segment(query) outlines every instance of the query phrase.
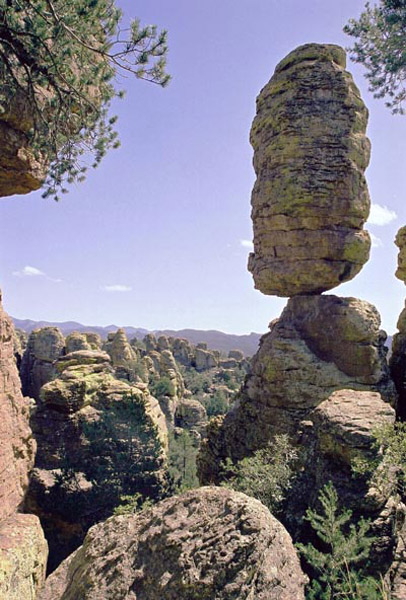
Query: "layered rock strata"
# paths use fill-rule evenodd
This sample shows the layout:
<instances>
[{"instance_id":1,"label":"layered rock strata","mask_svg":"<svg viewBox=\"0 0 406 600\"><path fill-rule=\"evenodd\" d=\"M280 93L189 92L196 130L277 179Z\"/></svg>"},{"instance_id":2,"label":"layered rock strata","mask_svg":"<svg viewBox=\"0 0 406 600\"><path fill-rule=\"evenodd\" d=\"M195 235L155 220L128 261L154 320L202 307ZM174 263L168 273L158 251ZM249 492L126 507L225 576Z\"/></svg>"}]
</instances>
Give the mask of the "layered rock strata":
<instances>
[{"instance_id":1,"label":"layered rock strata","mask_svg":"<svg viewBox=\"0 0 406 600\"><path fill-rule=\"evenodd\" d=\"M303 600L305 579L289 534L261 503L242 494L221 488L209 487L191 491L181 496L169 498L149 510L138 514L113 518L90 529L83 545L48 578L41 600L131 600L155 600L159 598L182 600L204 599L217 600L241 600L251 598L258 600Z\"/></svg>"},{"instance_id":2,"label":"layered rock strata","mask_svg":"<svg viewBox=\"0 0 406 600\"><path fill-rule=\"evenodd\" d=\"M365 135L368 113L350 74L345 70L346 58L344 49L333 45L307 44L296 49L279 63L272 78L257 97L257 112L251 131L251 143L254 149L254 166L257 178L252 194L252 216L254 228L254 250L249 259L249 268L255 280L255 287L264 293L287 297L299 294L320 293L351 279L357 274L368 259L370 246L369 234L361 228L368 217L370 202L364 172L369 163L370 145Z\"/></svg>"}]
</instances>

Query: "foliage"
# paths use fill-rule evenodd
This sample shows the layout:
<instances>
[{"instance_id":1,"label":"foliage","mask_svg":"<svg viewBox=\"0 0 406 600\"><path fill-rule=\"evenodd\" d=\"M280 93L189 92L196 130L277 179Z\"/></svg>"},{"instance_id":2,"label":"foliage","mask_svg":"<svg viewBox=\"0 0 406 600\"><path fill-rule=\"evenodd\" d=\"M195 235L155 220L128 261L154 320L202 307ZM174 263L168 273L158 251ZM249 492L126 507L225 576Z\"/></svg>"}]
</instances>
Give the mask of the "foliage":
<instances>
[{"instance_id":1,"label":"foliage","mask_svg":"<svg viewBox=\"0 0 406 600\"><path fill-rule=\"evenodd\" d=\"M190 434L184 429L180 434L176 435L173 433L169 433L169 474L173 482L174 493L180 493L190 489L196 488L199 484L197 476L196 459L198 450Z\"/></svg>"},{"instance_id":2,"label":"foliage","mask_svg":"<svg viewBox=\"0 0 406 600\"><path fill-rule=\"evenodd\" d=\"M123 28L121 12L112 0L0 0L0 113L6 118L10 103L22 98L29 106L33 118L27 134L35 154L44 156L50 164L44 195L58 199L58 191L66 192L65 184L82 179L86 171L85 156L92 157L92 166L97 166L108 149L118 145L116 133L114 129L115 117L107 117L112 98L123 95L115 88L114 77L127 74L164 86L170 80L165 71L165 58L167 51L167 35L165 31L158 32L156 26L141 26L138 20L133 20L128 29Z\"/></svg>"},{"instance_id":3,"label":"foliage","mask_svg":"<svg viewBox=\"0 0 406 600\"><path fill-rule=\"evenodd\" d=\"M226 395L224 391L220 389L215 391L213 395L207 396L201 400L202 403L206 410L207 414L209 418L220 415L223 415L227 413L229 408L229 402Z\"/></svg>"},{"instance_id":4,"label":"foliage","mask_svg":"<svg viewBox=\"0 0 406 600\"><path fill-rule=\"evenodd\" d=\"M168 377L164 376L163 377L151 379L149 386L151 394L155 397L158 398L162 396L169 396L173 395L173 385L171 381Z\"/></svg>"},{"instance_id":5,"label":"foliage","mask_svg":"<svg viewBox=\"0 0 406 600\"><path fill-rule=\"evenodd\" d=\"M262 449L257 450L251 457L247 457L235 464L228 458L223 465L223 474L226 479L225 485L233 489L254 497L261 501L273 513L277 514L280 508L286 492L290 487L293 474L292 466L298 457L296 450L291 446L287 435L280 435L275 437L275 441Z\"/></svg>"},{"instance_id":6,"label":"foliage","mask_svg":"<svg viewBox=\"0 0 406 600\"><path fill-rule=\"evenodd\" d=\"M394 424L385 424L375 428L373 432L375 440L373 447L375 451L375 456L369 460L365 460L357 459L353 461L352 468L355 475L365 477L369 483L387 495L388 488L394 488L401 498L405 500L406 494L406 423L402 422L397 422Z\"/></svg>"},{"instance_id":7,"label":"foliage","mask_svg":"<svg viewBox=\"0 0 406 600\"><path fill-rule=\"evenodd\" d=\"M140 493L136 493L133 495L125 495L121 496L120 500L120 504L114 508L113 513L115 515L120 515L131 514L145 510L151 507L155 503L148 497L145 501Z\"/></svg>"},{"instance_id":8,"label":"foliage","mask_svg":"<svg viewBox=\"0 0 406 600\"><path fill-rule=\"evenodd\" d=\"M345 33L355 38L354 45L351 49L351 57L354 61L363 65L367 69L366 76L369 83L369 88L377 98L387 97L386 105L395 113L404 114L403 104L406 97L406 91L404 82L406 77L406 0L381 0L378 5L372 7L367 3L364 11L358 20L352 18L344 28Z\"/></svg>"},{"instance_id":9,"label":"foliage","mask_svg":"<svg viewBox=\"0 0 406 600\"><path fill-rule=\"evenodd\" d=\"M75 462L74 458L67 456L61 472L59 484L60 492L60 508L65 513L69 513L72 518L77 520L79 515L86 513L92 523L108 517L122 502L123 497L136 495L139 506L148 499L155 500L160 499L165 492L165 484L157 478L157 473L162 467L162 448L157 435L157 430L146 414L144 400L130 395L106 407L95 421L82 423L83 436L88 448L80 453L80 463ZM84 477L92 486L84 493L79 480ZM69 489L77 493L65 494L65 489Z\"/></svg>"},{"instance_id":10,"label":"foliage","mask_svg":"<svg viewBox=\"0 0 406 600\"><path fill-rule=\"evenodd\" d=\"M352 511L345 509L339 510L338 495L333 485L330 481L321 491L319 497L322 512L317 512L311 509L307 509L306 518L317 535L320 549L310 543L306 545L298 544L298 548L307 562L317 575L312 581L306 597L310 600L330 600L342 598L349 600L374 600L382 599L382 583L365 574L365 569L370 549L374 539L369 535L370 525L368 521L360 519L356 525L351 523Z\"/></svg>"}]
</instances>

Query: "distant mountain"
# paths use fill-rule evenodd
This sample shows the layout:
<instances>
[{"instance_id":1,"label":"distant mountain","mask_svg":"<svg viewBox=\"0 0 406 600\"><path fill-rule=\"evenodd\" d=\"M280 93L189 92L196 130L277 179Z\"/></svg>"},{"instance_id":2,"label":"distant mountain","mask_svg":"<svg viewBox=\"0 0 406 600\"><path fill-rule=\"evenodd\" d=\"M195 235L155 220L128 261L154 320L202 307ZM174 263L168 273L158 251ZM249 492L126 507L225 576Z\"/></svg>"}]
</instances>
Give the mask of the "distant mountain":
<instances>
[{"instance_id":1,"label":"distant mountain","mask_svg":"<svg viewBox=\"0 0 406 600\"><path fill-rule=\"evenodd\" d=\"M142 339L146 334L151 333L157 336L164 335L186 339L190 342L195 345L202 342L207 344L208 348L220 351L227 354L232 349L238 349L242 351L245 356L253 356L257 350L261 334L255 333L244 335L227 334L223 332L215 330L203 330L185 329L177 331L175 330L160 330L150 331L146 329L128 326L123 328L129 338L135 337ZM116 331L120 326L110 325L105 327L97 326L87 326L74 321L62 322L35 321L27 319L23 320L13 318L15 327L23 330L29 333L35 329L52 326L53 327L58 327L65 336L74 331L98 333L103 339L107 338L108 333Z\"/></svg>"}]
</instances>

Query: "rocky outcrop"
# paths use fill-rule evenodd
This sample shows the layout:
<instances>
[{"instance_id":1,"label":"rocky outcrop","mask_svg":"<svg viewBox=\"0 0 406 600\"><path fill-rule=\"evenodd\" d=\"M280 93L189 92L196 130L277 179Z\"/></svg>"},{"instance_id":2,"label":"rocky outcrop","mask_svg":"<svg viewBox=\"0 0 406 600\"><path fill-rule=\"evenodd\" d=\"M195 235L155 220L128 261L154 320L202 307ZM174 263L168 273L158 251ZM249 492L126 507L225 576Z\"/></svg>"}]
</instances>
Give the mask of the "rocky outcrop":
<instances>
[{"instance_id":1,"label":"rocky outcrop","mask_svg":"<svg viewBox=\"0 0 406 600\"><path fill-rule=\"evenodd\" d=\"M305 579L289 534L261 503L242 494L221 488L202 488L161 502L152 509L138 514L113 518L91 529L83 545L73 556L69 557L48 580L40 600L128 600L155 600L159 599L194 600L244 600L251 598L258 600L303 600Z\"/></svg>"},{"instance_id":2,"label":"rocky outcrop","mask_svg":"<svg viewBox=\"0 0 406 600\"><path fill-rule=\"evenodd\" d=\"M390 363L390 370L399 396L398 409L398 415L403 421L406 420L406 302L405 307L399 317L397 324L398 332L393 336ZM398 232L396 237L395 242L399 249L398 258L398 265L395 276L406 284L406 227L402 227Z\"/></svg>"},{"instance_id":3,"label":"rocky outcrop","mask_svg":"<svg viewBox=\"0 0 406 600\"><path fill-rule=\"evenodd\" d=\"M227 415L219 431L210 433L200 460L202 482L217 481L218 464L228 456L237 461L265 444L277 434L286 433L297 443L302 421L306 421L313 410L336 390L349 389L380 392L384 399L394 405L396 394L385 359L386 351L384 344L386 336L380 329L380 317L375 308L367 302L351 298L332 296L300 296L290 299L279 320L274 323L270 332L262 338L260 348L252 363L252 368L233 408Z\"/></svg>"},{"instance_id":4,"label":"rocky outcrop","mask_svg":"<svg viewBox=\"0 0 406 600\"><path fill-rule=\"evenodd\" d=\"M172 350L174 357L179 364L189 367L192 365L193 357L193 352L192 347L189 341L184 339L177 338L173 338L172 346Z\"/></svg>"},{"instance_id":5,"label":"rocky outcrop","mask_svg":"<svg viewBox=\"0 0 406 600\"><path fill-rule=\"evenodd\" d=\"M53 569L81 543L90 526L111 514L123 495L140 493L142 497L159 498L166 486L165 454L167 443L167 432L164 416L156 399L151 396L146 385L117 379L108 354L101 351L80 350L60 357L55 366L58 376L42 387L39 402L30 422L38 445L36 460L26 500L26 509L40 517L50 548L49 568Z\"/></svg>"},{"instance_id":6,"label":"rocky outcrop","mask_svg":"<svg viewBox=\"0 0 406 600\"><path fill-rule=\"evenodd\" d=\"M56 374L54 363L57 359L65 353L65 341L64 337L59 329L55 327L46 327L41 329L35 330L30 334L27 346L21 364L20 371L23 393L37 400L39 399L41 387L52 379Z\"/></svg>"},{"instance_id":7,"label":"rocky outcrop","mask_svg":"<svg viewBox=\"0 0 406 600\"><path fill-rule=\"evenodd\" d=\"M47 548L37 516L18 514L28 485L28 476L34 462L35 444L29 424L30 399L23 397L14 355L15 348L14 331L11 319L3 311L0 304L0 482L0 597L9 600L35 600L37 591L43 583L47 558Z\"/></svg>"},{"instance_id":8,"label":"rocky outcrop","mask_svg":"<svg viewBox=\"0 0 406 600\"><path fill-rule=\"evenodd\" d=\"M0 197L18 194L24 194L40 188L46 176L48 166L42 157L36 156L30 147L28 133L33 126L33 114L31 104L23 94L12 95L14 97L6 98L7 88L3 85L2 106L3 110L1 114L0 125L0 137L2 141L0 152Z\"/></svg>"},{"instance_id":9,"label":"rocky outcrop","mask_svg":"<svg viewBox=\"0 0 406 600\"><path fill-rule=\"evenodd\" d=\"M140 380L138 369L139 358L135 349L129 344L125 331L120 327L105 347L111 358L112 364L115 369L116 375L119 379L124 379L132 382Z\"/></svg>"},{"instance_id":10,"label":"rocky outcrop","mask_svg":"<svg viewBox=\"0 0 406 600\"><path fill-rule=\"evenodd\" d=\"M199 344L195 349L194 356L194 364L197 371L205 371L214 368L219 364L213 352L207 349L207 344Z\"/></svg>"},{"instance_id":11,"label":"rocky outcrop","mask_svg":"<svg viewBox=\"0 0 406 600\"><path fill-rule=\"evenodd\" d=\"M184 429L196 431L200 436L205 434L207 423L207 415L206 410L203 405L199 401L192 398L183 398L176 408L175 417L175 426Z\"/></svg>"},{"instance_id":12,"label":"rocky outcrop","mask_svg":"<svg viewBox=\"0 0 406 600\"><path fill-rule=\"evenodd\" d=\"M82 333L76 332L72 332L66 337L65 344L66 348L65 349L67 354L77 351L82 350L91 350L92 348L87 339L86 335Z\"/></svg>"},{"instance_id":13,"label":"rocky outcrop","mask_svg":"<svg viewBox=\"0 0 406 600\"><path fill-rule=\"evenodd\" d=\"M252 195L252 216L254 228L254 253L250 254L249 267L255 281L255 287L264 293L285 296L323 292L353 278L368 259L370 246L369 235L362 227L368 216L370 203L364 172L369 162L370 144L365 135L368 113L350 74L345 70L346 57L343 49L335 45L307 44L296 49L279 63L271 80L263 89L257 99L257 112L251 131L251 140L254 150L254 166L257 178Z\"/></svg>"}]
</instances>

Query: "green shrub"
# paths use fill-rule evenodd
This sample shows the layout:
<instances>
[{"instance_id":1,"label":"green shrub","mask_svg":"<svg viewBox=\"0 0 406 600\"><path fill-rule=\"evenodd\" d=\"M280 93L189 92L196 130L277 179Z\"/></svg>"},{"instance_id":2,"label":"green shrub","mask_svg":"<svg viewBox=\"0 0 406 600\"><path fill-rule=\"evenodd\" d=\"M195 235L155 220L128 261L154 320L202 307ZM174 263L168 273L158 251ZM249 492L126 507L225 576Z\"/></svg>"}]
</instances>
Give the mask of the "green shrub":
<instances>
[{"instance_id":1,"label":"green shrub","mask_svg":"<svg viewBox=\"0 0 406 600\"><path fill-rule=\"evenodd\" d=\"M234 465L229 458L223 465L223 474L226 480L224 484L226 486L254 497L261 501L272 512L277 514L280 508L286 492L290 487L293 474L292 465L298 459L297 451L291 446L287 435L279 435L265 448L256 451L251 457L246 457Z\"/></svg>"}]
</instances>

